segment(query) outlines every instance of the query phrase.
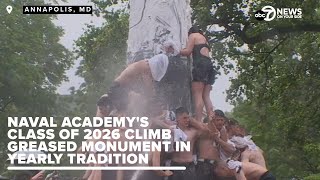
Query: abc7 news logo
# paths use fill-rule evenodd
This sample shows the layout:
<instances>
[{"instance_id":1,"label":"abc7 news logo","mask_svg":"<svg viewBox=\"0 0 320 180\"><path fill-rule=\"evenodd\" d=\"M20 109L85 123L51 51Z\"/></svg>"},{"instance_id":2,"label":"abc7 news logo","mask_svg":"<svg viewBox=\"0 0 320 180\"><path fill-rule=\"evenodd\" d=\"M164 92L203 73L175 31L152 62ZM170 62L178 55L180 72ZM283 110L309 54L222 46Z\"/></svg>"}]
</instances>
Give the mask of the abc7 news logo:
<instances>
[{"instance_id":1,"label":"abc7 news logo","mask_svg":"<svg viewBox=\"0 0 320 180\"><path fill-rule=\"evenodd\" d=\"M262 9L255 12L255 18L260 21L266 20L264 21L269 21L273 20L276 16L276 10L271 6L264 6Z\"/></svg>"},{"instance_id":2,"label":"abc7 news logo","mask_svg":"<svg viewBox=\"0 0 320 180\"><path fill-rule=\"evenodd\" d=\"M261 10L259 10L255 12L255 18L260 21L263 21L266 16L266 13Z\"/></svg>"}]
</instances>

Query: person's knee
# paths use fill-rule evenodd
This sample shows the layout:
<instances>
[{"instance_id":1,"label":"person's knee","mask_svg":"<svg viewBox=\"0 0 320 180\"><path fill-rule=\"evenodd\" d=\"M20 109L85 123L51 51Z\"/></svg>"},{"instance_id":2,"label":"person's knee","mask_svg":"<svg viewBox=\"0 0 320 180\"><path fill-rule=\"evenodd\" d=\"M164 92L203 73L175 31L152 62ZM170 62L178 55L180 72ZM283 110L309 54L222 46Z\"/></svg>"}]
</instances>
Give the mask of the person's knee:
<instances>
[{"instance_id":1,"label":"person's knee","mask_svg":"<svg viewBox=\"0 0 320 180\"><path fill-rule=\"evenodd\" d=\"M210 97L210 95L204 93L202 94L202 98L204 101L208 101Z\"/></svg>"},{"instance_id":2,"label":"person's knee","mask_svg":"<svg viewBox=\"0 0 320 180\"><path fill-rule=\"evenodd\" d=\"M207 87L206 85L202 94L202 98L205 99L206 99L210 98L210 94L212 87L207 85Z\"/></svg>"},{"instance_id":3,"label":"person's knee","mask_svg":"<svg viewBox=\"0 0 320 180\"><path fill-rule=\"evenodd\" d=\"M201 97L196 97L194 100L194 106L197 108L203 108L201 107L205 104L204 103Z\"/></svg>"}]
</instances>

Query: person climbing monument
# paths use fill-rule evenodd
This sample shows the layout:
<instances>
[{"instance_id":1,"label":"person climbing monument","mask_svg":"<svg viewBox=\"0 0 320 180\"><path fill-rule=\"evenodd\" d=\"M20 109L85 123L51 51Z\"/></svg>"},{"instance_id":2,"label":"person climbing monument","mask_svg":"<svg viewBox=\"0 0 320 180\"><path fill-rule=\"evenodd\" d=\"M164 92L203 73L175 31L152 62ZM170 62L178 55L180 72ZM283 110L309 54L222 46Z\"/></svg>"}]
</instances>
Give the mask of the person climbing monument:
<instances>
[{"instance_id":1,"label":"person climbing monument","mask_svg":"<svg viewBox=\"0 0 320 180\"><path fill-rule=\"evenodd\" d=\"M213 105L210 98L210 92L215 81L215 77L216 73L214 69L213 64L209 56L210 47L209 46L206 38L198 27L194 26L189 29L188 35L188 39L186 47L179 52L183 56L188 56L192 54L193 63L192 76L193 77L192 84L192 92L193 100L195 111L195 116L198 121L202 120L202 116L203 107L205 106L208 116L214 116L213 109Z\"/></svg>"},{"instance_id":2,"label":"person climbing monument","mask_svg":"<svg viewBox=\"0 0 320 180\"><path fill-rule=\"evenodd\" d=\"M141 60L137 62L131 64L123 71L121 73L114 81L109 90L109 95L113 105L115 108L121 111L126 109L128 102L128 94L130 91L134 91L144 95L147 98L151 98L155 95L154 88L154 82L159 81L163 78L167 70L169 62L168 56L173 56L179 54L178 49L176 45L172 41L168 41L163 44L164 53L156 55L149 59Z\"/></svg>"}]
</instances>

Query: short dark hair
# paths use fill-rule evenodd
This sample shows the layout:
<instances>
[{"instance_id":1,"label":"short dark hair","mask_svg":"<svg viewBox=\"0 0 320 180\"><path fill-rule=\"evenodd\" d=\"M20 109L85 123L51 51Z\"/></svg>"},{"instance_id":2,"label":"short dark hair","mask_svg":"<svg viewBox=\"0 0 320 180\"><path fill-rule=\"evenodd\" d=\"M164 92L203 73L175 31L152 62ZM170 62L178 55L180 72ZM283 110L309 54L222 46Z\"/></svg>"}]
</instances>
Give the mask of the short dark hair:
<instances>
[{"instance_id":1,"label":"short dark hair","mask_svg":"<svg viewBox=\"0 0 320 180\"><path fill-rule=\"evenodd\" d=\"M105 106L106 107L111 105L110 96L109 98L108 94L106 94L102 96L98 99L97 104L97 106Z\"/></svg>"},{"instance_id":2,"label":"short dark hair","mask_svg":"<svg viewBox=\"0 0 320 180\"><path fill-rule=\"evenodd\" d=\"M203 123L208 123L209 121L209 117L207 116L203 119Z\"/></svg>"},{"instance_id":3,"label":"short dark hair","mask_svg":"<svg viewBox=\"0 0 320 180\"><path fill-rule=\"evenodd\" d=\"M229 118L228 121L228 126L232 126L239 125L239 122L237 120L233 118Z\"/></svg>"},{"instance_id":4,"label":"short dark hair","mask_svg":"<svg viewBox=\"0 0 320 180\"><path fill-rule=\"evenodd\" d=\"M215 110L214 112L216 116L217 116L221 117L226 118L224 112L221 110Z\"/></svg>"},{"instance_id":5,"label":"short dark hair","mask_svg":"<svg viewBox=\"0 0 320 180\"><path fill-rule=\"evenodd\" d=\"M240 125L238 121L233 118L228 118L226 122L226 127L227 129L231 129L231 127L238 126Z\"/></svg>"},{"instance_id":6,"label":"short dark hair","mask_svg":"<svg viewBox=\"0 0 320 180\"><path fill-rule=\"evenodd\" d=\"M129 90L126 88L122 86L121 86L119 82L114 81L111 86L108 92L110 99L111 104L113 108L115 108L120 111L126 110L127 109L128 101L128 96Z\"/></svg>"},{"instance_id":7,"label":"short dark hair","mask_svg":"<svg viewBox=\"0 0 320 180\"><path fill-rule=\"evenodd\" d=\"M193 26L189 29L188 34L189 35L193 33L199 33L203 35L203 31L198 27L200 26L195 26L197 25Z\"/></svg>"},{"instance_id":8,"label":"short dark hair","mask_svg":"<svg viewBox=\"0 0 320 180\"><path fill-rule=\"evenodd\" d=\"M190 114L189 113L189 111L187 109L183 107L180 107L176 109L175 112L176 116L180 115L184 113Z\"/></svg>"}]
</instances>

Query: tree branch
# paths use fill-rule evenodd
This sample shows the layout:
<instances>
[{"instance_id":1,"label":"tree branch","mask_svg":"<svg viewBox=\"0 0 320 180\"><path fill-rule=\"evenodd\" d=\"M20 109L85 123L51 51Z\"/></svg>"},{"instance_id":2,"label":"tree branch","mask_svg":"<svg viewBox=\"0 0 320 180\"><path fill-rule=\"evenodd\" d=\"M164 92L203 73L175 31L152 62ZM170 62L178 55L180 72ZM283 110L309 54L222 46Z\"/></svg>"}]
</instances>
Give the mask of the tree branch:
<instances>
[{"instance_id":1,"label":"tree branch","mask_svg":"<svg viewBox=\"0 0 320 180\"><path fill-rule=\"evenodd\" d=\"M10 99L8 102L4 103L3 107L0 108L0 112L4 112L5 108L12 102L13 102L13 99Z\"/></svg>"},{"instance_id":2,"label":"tree branch","mask_svg":"<svg viewBox=\"0 0 320 180\"><path fill-rule=\"evenodd\" d=\"M233 32L242 39L245 43L250 44L254 44L270 39L274 38L276 35L280 35L285 34L297 32L320 32L320 24L303 23L299 24L291 25L286 25L275 27L271 29L262 32L254 36L248 36L246 32L248 28L248 25L242 30L233 25L228 25L231 23L230 22L222 20L217 20L211 21L215 24L225 27L226 30L230 32L230 31Z\"/></svg>"},{"instance_id":3,"label":"tree branch","mask_svg":"<svg viewBox=\"0 0 320 180\"><path fill-rule=\"evenodd\" d=\"M286 37L280 41L269 53L264 59L263 61L265 61L278 47L286 41L288 37Z\"/></svg>"}]
</instances>

